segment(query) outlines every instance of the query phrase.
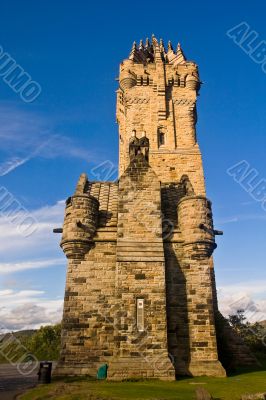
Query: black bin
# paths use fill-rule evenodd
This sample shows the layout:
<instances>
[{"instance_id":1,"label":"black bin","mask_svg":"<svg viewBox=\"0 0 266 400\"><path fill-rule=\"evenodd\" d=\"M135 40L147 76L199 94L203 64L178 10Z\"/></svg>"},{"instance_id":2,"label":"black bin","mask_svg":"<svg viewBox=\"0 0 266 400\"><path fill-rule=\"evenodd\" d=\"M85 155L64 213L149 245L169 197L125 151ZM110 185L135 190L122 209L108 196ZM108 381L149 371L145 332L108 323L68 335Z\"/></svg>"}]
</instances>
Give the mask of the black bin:
<instances>
[{"instance_id":1,"label":"black bin","mask_svg":"<svg viewBox=\"0 0 266 400\"><path fill-rule=\"evenodd\" d=\"M44 361L45 362L40 362L40 365L38 373L38 379L39 383L44 384L52 383L51 382L52 364L52 362L48 362Z\"/></svg>"}]
</instances>

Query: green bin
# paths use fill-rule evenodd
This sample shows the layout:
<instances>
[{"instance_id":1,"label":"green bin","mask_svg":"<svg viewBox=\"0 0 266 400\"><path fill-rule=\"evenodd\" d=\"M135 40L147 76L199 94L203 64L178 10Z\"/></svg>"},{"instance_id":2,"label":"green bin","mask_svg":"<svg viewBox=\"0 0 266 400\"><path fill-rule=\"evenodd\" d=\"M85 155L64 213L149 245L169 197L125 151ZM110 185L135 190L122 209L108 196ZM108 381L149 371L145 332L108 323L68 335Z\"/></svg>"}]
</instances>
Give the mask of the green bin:
<instances>
[{"instance_id":1,"label":"green bin","mask_svg":"<svg viewBox=\"0 0 266 400\"><path fill-rule=\"evenodd\" d=\"M98 369L97 374L97 379L102 380L106 379L107 377L107 373L108 365L106 364L101 365Z\"/></svg>"}]
</instances>

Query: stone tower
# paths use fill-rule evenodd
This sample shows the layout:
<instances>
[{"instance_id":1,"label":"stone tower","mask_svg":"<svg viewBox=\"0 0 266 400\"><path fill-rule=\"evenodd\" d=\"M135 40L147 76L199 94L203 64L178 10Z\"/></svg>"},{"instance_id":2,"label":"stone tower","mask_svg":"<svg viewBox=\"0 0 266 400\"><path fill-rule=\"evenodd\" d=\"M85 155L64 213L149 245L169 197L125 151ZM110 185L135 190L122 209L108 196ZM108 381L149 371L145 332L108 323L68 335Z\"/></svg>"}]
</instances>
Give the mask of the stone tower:
<instances>
[{"instance_id":1,"label":"stone tower","mask_svg":"<svg viewBox=\"0 0 266 400\"><path fill-rule=\"evenodd\" d=\"M179 374L225 376L225 371L218 359L214 317L218 310L217 306L212 254L216 246L212 218L211 203L206 197L201 155L197 140L195 127L197 119L196 100L200 85L197 64L187 61L180 46L174 51L170 42L166 51L163 42L153 37L151 42L134 44L128 59L120 64L119 87L117 91L117 121L119 125L119 179L115 182L90 182L85 174L81 175L74 195L67 200L61 245L68 259L68 267L64 307L61 357L57 369L58 374L89 374L94 376L100 365L108 363L108 379L120 379L134 377L173 379Z\"/></svg>"}]
</instances>

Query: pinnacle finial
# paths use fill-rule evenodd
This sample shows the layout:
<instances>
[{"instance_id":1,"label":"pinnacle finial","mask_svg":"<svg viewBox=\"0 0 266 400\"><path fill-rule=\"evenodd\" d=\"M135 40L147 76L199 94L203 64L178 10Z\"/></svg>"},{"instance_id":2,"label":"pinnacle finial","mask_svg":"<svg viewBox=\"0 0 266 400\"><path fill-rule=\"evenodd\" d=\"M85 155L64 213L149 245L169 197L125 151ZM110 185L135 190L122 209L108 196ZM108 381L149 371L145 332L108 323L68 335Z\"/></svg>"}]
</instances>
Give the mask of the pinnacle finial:
<instances>
[{"instance_id":1,"label":"pinnacle finial","mask_svg":"<svg viewBox=\"0 0 266 400\"><path fill-rule=\"evenodd\" d=\"M138 51L136 41L134 41L132 47L129 57L129 59L133 60L134 62L134 60L137 55Z\"/></svg>"},{"instance_id":2,"label":"pinnacle finial","mask_svg":"<svg viewBox=\"0 0 266 400\"><path fill-rule=\"evenodd\" d=\"M150 47L150 43L149 38L146 38L145 47L148 48Z\"/></svg>"},{"instance_id":3,"label":"pinnacle finial","mask_svg":"<svg viewBox=\"0 0 266 400\"><path fill-rule=\"evenodd\" d=\"M144 48L143 41L141 38L139 46L139 50L143 50Z\"/></svg>"},{"instance_id":4,"label":"pinnacle finial","mask_svg":"<svg viewBox=\"0 0 266 400\"><path fill-rule=\"evenodd\" d=\"M186 58L181 47L180 43L178 43L177 48L176 57L177 55L175 63L177 63L178 64L183 62L186 61Z\"/></svg>"},{"instance_id":5,"label":"pinnacle finial","mask_svg":"<svg viewBox=\"0 0 266 400\"><path fill-rule=\"evenodd\" d=\"M168 44L168 49L169 51L173 50L173 47L171 42L169 39Z\"/></svg>"},{"instance_id":6,"label":"pinnacle finial","mask_svg":"<svg viewBox=\"0 0 266 400\"><path fill-rule=\"evenodd\" d=\"M152 41L153 45L158 45L158 42L154 34L152 34Z\"/></svg>"}]
</instances>

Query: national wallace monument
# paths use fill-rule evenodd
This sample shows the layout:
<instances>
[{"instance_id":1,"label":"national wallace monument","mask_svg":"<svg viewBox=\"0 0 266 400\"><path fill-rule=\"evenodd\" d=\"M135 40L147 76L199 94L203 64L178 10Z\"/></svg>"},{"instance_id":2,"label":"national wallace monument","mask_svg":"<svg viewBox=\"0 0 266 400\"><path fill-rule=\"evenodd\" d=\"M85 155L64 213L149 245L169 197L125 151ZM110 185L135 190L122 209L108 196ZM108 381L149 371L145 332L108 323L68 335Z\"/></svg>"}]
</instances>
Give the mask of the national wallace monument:
<instances>
[{"instance_id":1,"label":"national wallace monument","mask_svg":"<svg viewBox=\"0 0 266 400\"><path fill-rule=\"evenodd\" d=\"M216 246L215 235L221 233L213 228L211 204L206 195L201 153L198 145L195 126L197 121L196 101L201 84L195 62L187 61L180 46L174 51L170 41L167 48L153 36L152 40L138 46L134 43L128 59L121 62L116 112L119 129L119 177L117 181L90 181L85 174L81 174L74 195L67 199L61 246L68 260L68 265L64 307L61 356L56 371L58 375L96 375L98 368L104 364L108 366L108 379L115 380L130 378L156 378L173 381L177 375L210 376L226 376L225 368L221 361L225 350L231 357L231 365L243 365L255 363L255 359L241 340L233 332L218 310L212 254Z\"/></svg>"}]
</instances>

